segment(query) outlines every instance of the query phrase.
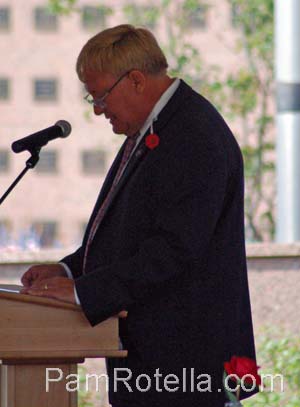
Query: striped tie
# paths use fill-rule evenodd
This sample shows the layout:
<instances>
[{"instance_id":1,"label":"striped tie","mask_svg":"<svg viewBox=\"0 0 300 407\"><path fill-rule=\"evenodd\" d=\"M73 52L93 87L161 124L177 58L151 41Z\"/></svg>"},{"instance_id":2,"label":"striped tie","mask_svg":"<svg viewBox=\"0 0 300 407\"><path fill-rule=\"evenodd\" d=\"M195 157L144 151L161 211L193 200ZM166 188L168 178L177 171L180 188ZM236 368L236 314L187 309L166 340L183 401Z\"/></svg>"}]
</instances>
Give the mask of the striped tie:
<instances>
[{"instance_id":1,"label":"striped tie","mask_svg":"<svg viewBox=\"0 0 300 407\"><path fill-rule=\"evenodd\" d=\"M139 132L132 137L127 137L126 145L123 153L121 162L116 175L114 179L111 187L97 213L90 230L87 242L85 249L83 263L83 275L85 272L87 254L90 246L92 242L98 227L102 220L106 209L110 201L110 199L121 176L123 172L124 168L128 161L131 153L135 146Z\"/></svg>"}]
</instances>

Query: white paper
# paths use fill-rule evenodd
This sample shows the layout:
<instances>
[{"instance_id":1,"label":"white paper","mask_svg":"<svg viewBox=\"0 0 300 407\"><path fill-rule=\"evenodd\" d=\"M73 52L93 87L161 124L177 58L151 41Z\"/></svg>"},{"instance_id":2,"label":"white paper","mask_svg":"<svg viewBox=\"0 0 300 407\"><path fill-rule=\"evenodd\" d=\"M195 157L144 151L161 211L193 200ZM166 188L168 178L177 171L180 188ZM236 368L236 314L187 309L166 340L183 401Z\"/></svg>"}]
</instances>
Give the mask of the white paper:
<instances>
[{"instance_id":1,"label":"white paper","mask_svg":"<svg viewBox=\"0 0 300 407\"><path fill-rule=\"evenodd\" d=\"M6 292L19 293L23 286L11 284L0 284L0 292Z\"/></svg>"}]
</instances>

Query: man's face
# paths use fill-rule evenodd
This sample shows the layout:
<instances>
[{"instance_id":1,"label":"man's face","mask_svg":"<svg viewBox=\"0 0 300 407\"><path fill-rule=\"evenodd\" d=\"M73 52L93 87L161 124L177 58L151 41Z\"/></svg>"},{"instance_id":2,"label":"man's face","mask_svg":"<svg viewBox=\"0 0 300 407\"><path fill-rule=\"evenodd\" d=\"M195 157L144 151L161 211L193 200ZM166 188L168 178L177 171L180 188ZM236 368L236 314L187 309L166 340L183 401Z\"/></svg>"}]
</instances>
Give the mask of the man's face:
<instances>
[{"instance_id":1,"label":"man's face","mask_svg":"<svg viewBox=\"0 0 300 407\"><path fill-rule=\"evenodd\" d=\"M94 114L99 115L104 114L106 118L112 126L113 132L117 134L125 134L129 137L138 131L142 124L140 123L137 104L137 99L133 82L128 74L123 77L119 82L104 99L105 107L94 106ZM111 74L104 74L97 72L88 72L85 76L85 86L88 92L94 99L98 99L104 96L109 89L114 85L119 78Z\"/></svg>"}]
</instances>

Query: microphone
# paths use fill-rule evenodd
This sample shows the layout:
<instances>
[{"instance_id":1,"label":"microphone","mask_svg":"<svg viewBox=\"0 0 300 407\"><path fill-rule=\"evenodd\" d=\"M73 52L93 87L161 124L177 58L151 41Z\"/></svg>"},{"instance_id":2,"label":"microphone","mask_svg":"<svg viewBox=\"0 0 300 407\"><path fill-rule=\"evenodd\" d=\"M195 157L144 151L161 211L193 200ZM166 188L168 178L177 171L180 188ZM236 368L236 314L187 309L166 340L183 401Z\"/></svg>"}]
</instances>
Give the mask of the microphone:
<instances>
[{"instance_id":1,"label":"microphone","mask_svg":"<svg viewBox=\"0 0 300 407\"><path fill-rule=\"evenodd\" d=\"M18 140L12 143L11 147L13 152L18 153L27 150L31 153L31 150L39 149L47 144L48 142L57 138L64 138L68 136L71 132L72 128L70 123L64 120L59 120L54 125L47 128L39 131L28 136Z\"/></svg>"}]
</instances>

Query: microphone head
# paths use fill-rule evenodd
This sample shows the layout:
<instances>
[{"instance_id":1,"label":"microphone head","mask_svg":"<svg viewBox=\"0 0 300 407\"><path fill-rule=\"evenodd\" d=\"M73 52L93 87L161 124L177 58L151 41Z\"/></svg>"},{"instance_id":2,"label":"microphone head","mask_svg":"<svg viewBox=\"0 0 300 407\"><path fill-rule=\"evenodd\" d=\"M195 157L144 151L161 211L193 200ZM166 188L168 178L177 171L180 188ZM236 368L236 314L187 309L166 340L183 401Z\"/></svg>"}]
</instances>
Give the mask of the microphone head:
<instances>
[{"instance_id":1,"label":"microphone head","mask_svg":"<svg viewBox=\"0 0 300 407\"><path fill-rule=\"evenodd\" d=\"M55 125L60 127L62 131L62 133L61 137L63 138L68 137L72 130L71 124L67 121L63 120L60 120L56 122Z\"/></svg>"}]
</instances>

